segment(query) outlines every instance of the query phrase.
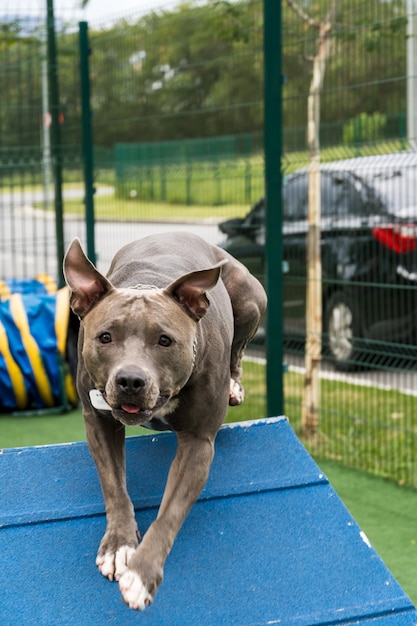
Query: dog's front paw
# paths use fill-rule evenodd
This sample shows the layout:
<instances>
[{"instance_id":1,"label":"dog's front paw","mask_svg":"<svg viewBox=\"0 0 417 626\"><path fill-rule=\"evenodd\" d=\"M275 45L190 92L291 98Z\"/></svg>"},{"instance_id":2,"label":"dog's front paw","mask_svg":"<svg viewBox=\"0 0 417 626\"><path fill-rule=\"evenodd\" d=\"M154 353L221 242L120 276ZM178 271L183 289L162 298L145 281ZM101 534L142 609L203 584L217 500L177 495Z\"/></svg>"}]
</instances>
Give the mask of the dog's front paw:
<instances>
[{"instance_id":1,"label":"dog's front paw","mask_svg":"<svg viewBox=\"0 0 417 626\"><path fill-rule=\"evenodd\" d=\"M122 594L123 601L132 609L139 610L143 610L152 603L153 597L146 587L141 577L137 572L128 569L121 577L119 581L119 588Z\"/></svg>"},{"instance_id":2,"label":"dog's front paw","mask_svg":"<svg viewBox=\"0 0 417 626\"><path fill-rule=\"evenodd\" d=\"M129 560L135 552L135 548L131 547L127 545L123 545L115 551L108 551L104 553L98 553L96 560L96 564L101 574L106 577L111 581L115 580L119 581L122 576L128 569L127 565Z\"/></svg>"},{"instance_id":3,"label":"dog's front paw","mask_svg":"<svg viewBox=\"0 0 417 626\"><path fill-rule=\"evenodd\" d=\"M242 385L231 377L230 381L229 400L229 406L237 406L243 403L244 397L244 390Z\"/></svg>"}]
</instances>

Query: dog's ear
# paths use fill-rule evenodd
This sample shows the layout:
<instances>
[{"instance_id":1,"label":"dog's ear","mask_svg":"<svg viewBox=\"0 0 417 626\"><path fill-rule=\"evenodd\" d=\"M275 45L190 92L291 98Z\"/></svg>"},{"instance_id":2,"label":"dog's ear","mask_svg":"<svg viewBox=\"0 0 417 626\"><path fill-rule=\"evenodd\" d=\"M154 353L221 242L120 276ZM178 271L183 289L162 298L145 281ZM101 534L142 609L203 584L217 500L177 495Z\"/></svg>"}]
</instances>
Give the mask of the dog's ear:
<instances>
[{"instance_id":1,"label":"dog's ear","mask_svg":"<svg viewBox=\"0 0 417 626\"><path fill-rule=\"evenodd\" d=\"M182 276L169 285L165 290L166 293L176 299L185 310L195 321L199 321L205 314L209 306L209 301L205 293L215 287L219 279L222 265L228 262L226 258L214 266L208 269L195 271Z\"/></svg>"},{"instance_id":2,"label":"dog's ear","mask_svg":"<svg viewBox=\"0 0 417 626\"><path fill-rule=\"evenodd\" d=\"M79 238L75 238L71 243L64 258L63 266L65 279L71 291L70 305L74 313L82 319L91 309L96 303L102 297L113 288L110 282L100 273L86 256L83 252Z\"/></svg>"}]
</instances>

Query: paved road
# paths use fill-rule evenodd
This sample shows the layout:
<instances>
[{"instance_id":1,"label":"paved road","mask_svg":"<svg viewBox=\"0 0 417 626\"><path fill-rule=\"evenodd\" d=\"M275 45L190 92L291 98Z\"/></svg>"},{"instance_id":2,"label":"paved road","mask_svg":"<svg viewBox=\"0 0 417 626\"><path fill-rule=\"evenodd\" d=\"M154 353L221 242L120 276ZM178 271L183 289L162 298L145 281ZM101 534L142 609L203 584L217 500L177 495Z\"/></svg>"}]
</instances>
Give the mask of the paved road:
<instances>
[{"instance_id":1,"label":"paved road","mask_svg":"<svg viewBox=\"0 0 417 626\"><path fill-rule=\"evenodd\" d=\"M3 211L12 208L13 210L25 207L30 207L36 204L42 204L47 199L50 205L54 199L54 190L50 188L45 197L45 193L43 189L32 189L24 188L20 189L17 187L10 190L0 192L0 210ZM63 197L67 199L80 199L84 197L84 190L81 186L77 188L71 188L63 190ZM100 196L114 194L114 187L103 185L97 188L95 195Z\"/></svg>"},{"instance_id":2,"label":"paved road","mask_svg":"<svg viewBox=\"0 0 417 626\"><path fill-rule=\"evenodd\" d=\"M174 237L176 233L183 231L191 232L200 236L210 243L216 244L223 238L215 224L177 224L145 223L123 224L99 222L96 225L95 235L97 255L97 264L100 270L107 270L110 262L115 253L121 246L134 240L148 235L163 232L172 232ZM73 232L75 234L75 228L69 223L67 233Z\"/></svg>"},{"instance_id":3,"label":"paved road","mask_svg":"<svg viewBox=\"0 0 417 626\"><path fill-rule=\"evenodd\" d=\"M0 193L0 278L19 278L44 273L57 277L55 218L53 212L34 208L34 204L42 203L44 196L43 190L13 190ZM133 223L119 222L97 221L95 227L95 234L97 265L102 272L107 271L115 252L124 245L136 239L152 234L169 231L174 233L185 230L199 235L211 243L218 244L223 237L215 223L159 223L137 222ZM64 244L65 248L74 237L79 237L85 247L86 241L85 219L77 216L65 215L64 232ZM82 198L84 194L83 188L64 189L64 198ZM97 195L106 195L114 193L114 187L102 186L97 189ZM51 191L49 202L54 198Z\"/></svg>"},{"instance_id":4,"label":"paved road","mask_svg":"<svg viewBox=\"0 0 417 626\"><path fill-rule=\"evenodd\" d=\"M378 370L374 371L370 370L363 372L353 372L348 374L335 371L332 363L323 359L321 363L321 377L330 380L336 380L364 386L368 386L377 387L381 389L399 389L411 395L417 395L417 372L413 371L386 370ZM292 371L304 373L304 359L303 355L285 354L285 360Z\"/></svg>"},{"instance_id":5,"label":"paved road","mask_svg":"<svg viewBox=\"0 0 417 626\"><path fill-rule=\"evenodd\" d=\"M417 372L410 370L387 369L385 370L371 370L348 373L342 373L335 370L334 366L330 361L323 359L321 363L321 368L320 377L325 379L346 382L351 384L377 388L383 390L397 389L407 394L417 396ZM287 352L284 356L284 362L289 366L289 370L299 373L304 373L304 356ZM247 358L258 360L265 362L263 348L258 346L250 348L247 352Z\"/></svg>"},{"instance_id":6,"label":"paved road","mask_svg":"<svg viewBox=\"0 0 417 626\"><path fill-rule=\"evenodd\" d=\"M32 276L38 273L47 273L53 276L58 275L55 254L56 247L55 222L53 213L33 208L23 203L11 210L1 210L5 205L5 196L0 196L0 231L4 234L1 238L0 257L0 277L17 277ZM159 232L177 232L185 230L199 235L215 245L223 238L216 224L208 223L191 224L138 222L132 223L97 221L95 229L97 264L101 271L106 271L115 252L122 246L136 239ZM70 216L65 218L64 230L65 248L75 235L80 238L84 246L86 241L85 220Z\"/></svg>"}]
</instances>

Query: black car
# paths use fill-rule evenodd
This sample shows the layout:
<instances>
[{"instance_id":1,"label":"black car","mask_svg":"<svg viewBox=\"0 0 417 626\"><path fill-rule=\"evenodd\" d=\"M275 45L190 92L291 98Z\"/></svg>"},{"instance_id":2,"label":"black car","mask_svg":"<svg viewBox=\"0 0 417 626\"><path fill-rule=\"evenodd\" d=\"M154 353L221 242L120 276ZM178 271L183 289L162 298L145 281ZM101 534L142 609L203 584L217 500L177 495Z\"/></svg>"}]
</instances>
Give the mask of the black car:
<instances>
[{"instance_id":1,"label":"black car","mask_svg":"<svg viewBox=\"0 0 417 626\"><path fill-rule=\"evenodd\" d=\"M323 343L338 369L346 371L355 369L366 352L368 362L387 349L386 342L394 349L415 346L417 313L417 153L404 153L356 158L321 165L321 244L323 311ZM306 247L307 241L308 177L306 168L283 177L283 229L284 287L283 294L284 334L286 346L305 336L306 316ZM264 281L265 199L260 199L245 217L226 221L218 226L228 238L219 245L244 263L259 280Z\"/></svg>"}]
</instances>

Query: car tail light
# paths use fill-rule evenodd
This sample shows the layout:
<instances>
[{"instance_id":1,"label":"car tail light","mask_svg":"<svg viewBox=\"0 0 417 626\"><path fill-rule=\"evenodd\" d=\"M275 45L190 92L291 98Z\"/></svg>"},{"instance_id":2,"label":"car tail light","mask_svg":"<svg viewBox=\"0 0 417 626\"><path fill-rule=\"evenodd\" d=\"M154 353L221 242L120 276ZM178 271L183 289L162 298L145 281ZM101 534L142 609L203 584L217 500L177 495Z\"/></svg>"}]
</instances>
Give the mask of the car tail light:
<instances>
[{"instance_id":1,"label":"car tail light","mask_svg":"<svg viewBox=\"0 0 417 626\"><path fill-rule=\"evenodd\" d=\"M380 243L396 253L406 253L417 249L417 224L399 224L397 225L389 225L373 228L373 235Z\"/></svg>"}]
</instances>

